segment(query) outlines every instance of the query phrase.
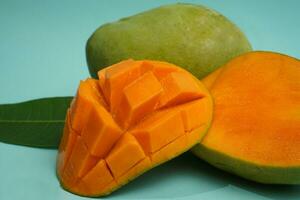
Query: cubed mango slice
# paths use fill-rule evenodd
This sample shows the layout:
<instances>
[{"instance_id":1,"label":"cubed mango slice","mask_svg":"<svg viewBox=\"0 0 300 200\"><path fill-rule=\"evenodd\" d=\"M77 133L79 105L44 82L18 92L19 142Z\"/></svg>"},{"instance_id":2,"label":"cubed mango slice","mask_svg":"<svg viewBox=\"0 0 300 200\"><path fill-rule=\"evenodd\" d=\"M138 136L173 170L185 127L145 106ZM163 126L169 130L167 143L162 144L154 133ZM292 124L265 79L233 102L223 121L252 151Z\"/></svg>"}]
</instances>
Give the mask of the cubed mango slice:
<instances>
[{"instance_id":1,"label":"cubed mango slice","mask_svg":"<svg viewBox=\"0 0 300 200\"><path fill-rule=\"evenodd\" d=\"M114 185L115 186L117 184L108 167L105 161L105 160L102 159L98 161L98 162L81 180L78 184L78 189L81 190L81 193L91 193L95 194L99 193L99 194L108 186Z\"/></svg>"},{"instance_id":2,"label":"cubed mango slice","mask_svg":"<svg viewBox=\"0 0 300 200\"><path fill-rule=\"evenodd\" d=\"M138 78L126 87L125 87L123 91L124 97L121 102L120 108L117 113L116 116L119 122L126 128L130 125L134 124L136 122L143 117L154 110L156 106L161 93L162 93L162 87L160 83L157 79L152 72L148 72Z\"/></svg>"},{"instance_id":3,"label":"cubed mango slice","mask_svg":"<svg viewBox=\"0 0 300 200\"><path fill-rule=\"evenodd\" d=\"M146 156L143 150L135 138L135 137L128 133L123 135L123 136L112 150L105 160L106 160L107 163L114 177L118 177L122 175L131 168L137 163L146 157Z\"/></svg>"},{"instance_id":4,"label":"cubed mango slice","mask_svg":"<svg viewBox=\"0 0 300 200\"><path fill-rule=\"evenodd\" d=\"M164 92L160 100L160 106L169 106L179 104L200 98L204 96L204 95L200 89L199 85L195 79L194 77L190 76L185 72L173 72L171 73L170 73L161 80L162 85L164 89Z\"/></svg>"},{"instance_id":5,"label":"cubed mango slice","mask_svg":"<svg viewBox=\"0 0 300 200\"><path fill-rule=\"evenodd\" d=\"M182 118L179 110L175 109L176 110L160 111L154 114L143 121L136 127L130 133L135 136L142 146L144 150L147 154L155 152L175 139L181 135L185 134L184 129Z\"/></svg>"},{"instance_id":6,"label":"cubed mango slice","mask_svg":"<svg viewBox=\"0 0 300 200\"><path fill-rule=\"evenodd\" d=\"M68 109L65 122L64 133L59 146L59 153L57 159L57 164L58 172L61 173L64 169L67 162L68 161L71 154L71 152L76 141L77 135L71 127L70 120L70 112Z\"/></svg>"},{"instance_id":7,"label":"cubed mango slice","mask_svg":"<svg viewBox=\"0 0 300 200\"><path fill-rule=\"evenodd\" d=\"M100 107L93 107L90 112L89 119L84 127L82 132L82 136L84 141L88 147L91 154L98 157L102 157L106 156L111 149L114 144L115 144L122 134L122 130L119 127L115 122L109 112L103 107L99 106Z\"/></svg>"},{"instance_id":8,"label":"cubed mango slice","mask_svg":"<svg viewBox=\"0 0 300 200\"><path fill-rule=\"evenodd\" d=\"M136 61L129 59L106 68L98 72L99 80L89 79L81 82L75 99L71 105L58 155L57 172L62 186L72 192L84 196L103 196L108 194L150 169L186 151L200 141L209 126L212 116L212 100L206 88L195 78L191 74L176 66L165 62L148 60Z\"/></svg>"},{"instance_id":9,"label":"cubed mango slice","mask_svg":"<svg viewBox=\"0 0 300 200\"><path fill-rule=\"evenodd\" d=\"M100 92L95 85L95 80L89 79L80 82L79 87L77 91L77 93L73 101L72 105L70 109L70 115L71 125L74 130L80 135L84 125L85 125L88 120L90 109L96 105L99 104L103 106L104 102L105 102Z\"/></svg>"}]
</instances>

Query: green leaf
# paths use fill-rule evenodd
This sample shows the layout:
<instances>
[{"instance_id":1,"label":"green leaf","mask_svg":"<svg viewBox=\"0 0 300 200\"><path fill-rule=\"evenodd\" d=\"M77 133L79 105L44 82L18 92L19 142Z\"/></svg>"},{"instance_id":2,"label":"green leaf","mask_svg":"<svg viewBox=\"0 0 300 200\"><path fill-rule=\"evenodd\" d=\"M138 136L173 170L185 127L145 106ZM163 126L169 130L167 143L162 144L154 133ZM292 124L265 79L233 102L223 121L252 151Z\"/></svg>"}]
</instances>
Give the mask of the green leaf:
<instances>
[{"instance_id":1,"label":"green leaf","mask_svg":"<svg viewBox=\"0 0 300 200\"><path fill-rule=\"evenodd\" d=\"M72 97L55 97L51 98L46 98L28 101L20 103L12 104L6 104L0 105L0 142L29 146L33 147L50 148L57 148L62 134L66 112L70 104Z\"/></svg>"}]
</instances>

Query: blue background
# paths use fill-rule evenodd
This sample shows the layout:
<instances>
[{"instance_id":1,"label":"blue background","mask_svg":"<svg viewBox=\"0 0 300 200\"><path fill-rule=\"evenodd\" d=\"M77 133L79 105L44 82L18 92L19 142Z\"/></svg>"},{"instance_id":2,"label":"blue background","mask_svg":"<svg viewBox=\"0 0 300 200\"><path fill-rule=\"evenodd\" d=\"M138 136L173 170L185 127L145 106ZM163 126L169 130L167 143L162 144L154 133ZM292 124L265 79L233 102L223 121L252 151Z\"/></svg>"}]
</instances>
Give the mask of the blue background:
<instances>
[{"instance_id":1,"label":"blue background","mask_svg":"<svg viewBox=\"0 0 300 200\"><path fill-rule=\"evenodd\" d=\"M42 97L74 95L79 80L89 76L85 58L85 44L87 39L97 27L106 22L110 22L157 6L178 1L114 0L107 1L85 0L46 1L20 0L0 0L0 103L12 103ZM286 199L300 199L300 186L269 186L253 183L219 171L189 154L185 155L155 169L124 187L108 198L117 199L164 199L168 198L189 199ZM248 1L228 0L224 1L198 1L179 1L181 2L200 3L221 12L241 28L247 36L255 50L269 50L281 52L296 57L300 58L300 1L292 0L278 1L274 0ZM56 150L45 150L4 144L0 142L0 200L28 199L32 200L39 199L49 200L70 199L80 199L82 198L64 191L60 188L54 172Z\"/></svg>"}]
</instances>

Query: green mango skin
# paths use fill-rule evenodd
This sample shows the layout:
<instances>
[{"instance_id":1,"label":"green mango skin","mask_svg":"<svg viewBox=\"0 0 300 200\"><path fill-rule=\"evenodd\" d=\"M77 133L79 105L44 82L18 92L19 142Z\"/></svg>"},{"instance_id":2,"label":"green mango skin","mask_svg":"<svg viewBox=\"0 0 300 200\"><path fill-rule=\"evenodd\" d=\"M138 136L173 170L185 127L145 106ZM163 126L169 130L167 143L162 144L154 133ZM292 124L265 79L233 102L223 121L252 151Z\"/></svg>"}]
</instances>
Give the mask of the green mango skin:
<instances>
[{"instance_id":1,"label":"green mango skin","mask_svg":"<svg viewBox=\"0 0 300 200\"><path fill-rule=\"evenodd\" d=\"M87 42L86 49L86 57L90 73L92 77L97 78L97 72L106 67L125 59L131 58L136 59L148 59L166 61L182 67L190 72L200 79L204 77L234 57L251 50L250 44L243 33L235 25L222 15L212 10L199 5L187 4L172 4L153 9L130 17L124 18L116 22L106 24L97 29L92 35Z\"/></svg>"},{"instance_id":2,"label":"green mango skin","mask_svg":"<svg viewBox=\"0 0 300 200\"><path fill-rule=\"evenodd\" d=\"M220 169L239 176L244 178L250 180L261 183L268 184L300 184L300 167L286 167L262 165L248 162L237 158L232 157L229 155L218 152L205 146L200 143L197 146L193 147L192 151L195 155L209 163L214 166Z\"/></svg>"}]
</instances>

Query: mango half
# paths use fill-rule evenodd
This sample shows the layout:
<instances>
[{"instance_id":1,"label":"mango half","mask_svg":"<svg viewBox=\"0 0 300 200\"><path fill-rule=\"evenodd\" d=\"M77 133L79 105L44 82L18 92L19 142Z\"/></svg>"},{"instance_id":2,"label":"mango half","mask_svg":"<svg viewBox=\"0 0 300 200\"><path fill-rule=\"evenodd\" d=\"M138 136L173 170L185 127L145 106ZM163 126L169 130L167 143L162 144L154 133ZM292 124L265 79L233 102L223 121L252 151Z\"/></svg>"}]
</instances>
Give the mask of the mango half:
<instances>
[{"instance_id":1,"label":"mango half","mask_svg":"<svg viewBox=\"0 0 300 200\"><path fill-rule=\"evenodd\" d=\"M105 24L98 28L89 38L86 45L86 57L90 73L92 77L97 78L97 72L101 69L121 61L129 58L138 59L149 59L170 62L182 67L190 72L195 76L200 79L204 77L233 58L243 53L251 51L251 47L245 35L240 31L238 27L220 13L200 5L178 3L163 6L121 19L115 22Z\"/></svg>"},{"instance_id":2,"label":"mango half","mask_svg":"<svg viewBox=\"0 0 300 200\"><path fill-rule=\"evenodd\" d=\"M234 59L218 70L204 79L204 84L209 88L214 100L214 115L212 124L208 132L202 141L192 149L196 155L217 167L224 170L248 179L258 182L272 184L300 184L300 61L294 58L281 54L270 52L250 52Z\"/></svg>"},{"instance_id":3,"label":"mango half","mask_svg":"<svg viewBox=\"0 0 300 200\"><path fill-rule=\"evenodd\" d=\"M102 196L110 193L146 171L188 150L201 140L210 125L212 117L212 98L204 85L188 72L172 64L154 61L135 61L130 59L123 61L98 72L99 80L93 79L88 79L80 83L77 93L68 112L63 137L59 149L57 161L57 174L62 186L67 190L83 196Z\"/></svg>"}]
</instances>

